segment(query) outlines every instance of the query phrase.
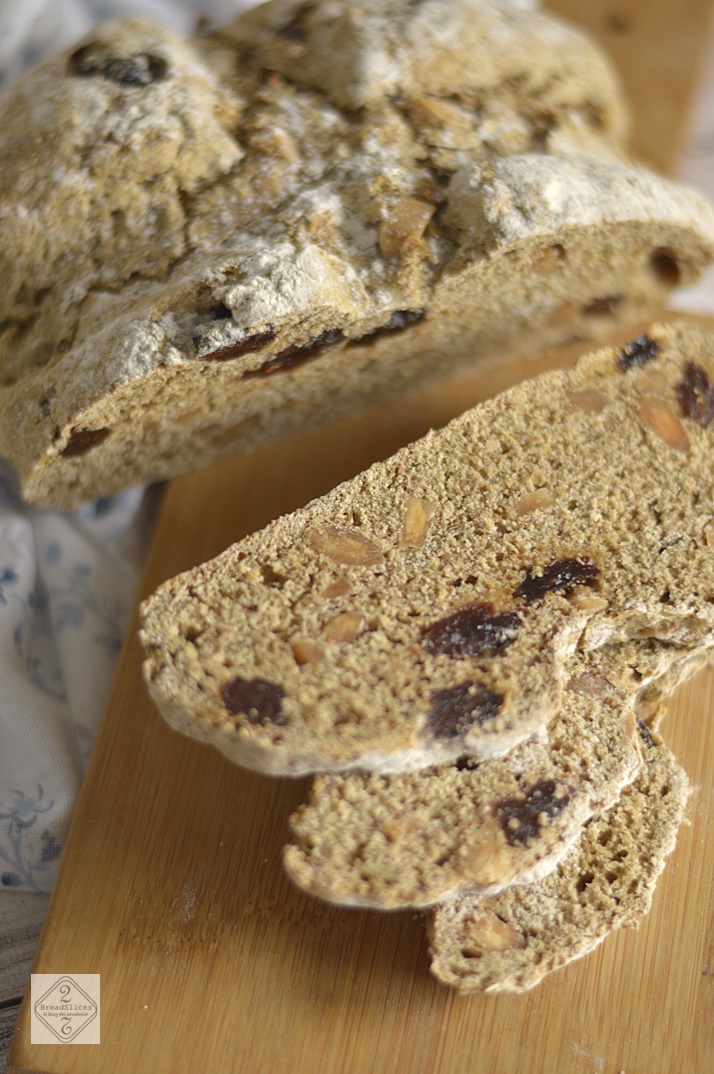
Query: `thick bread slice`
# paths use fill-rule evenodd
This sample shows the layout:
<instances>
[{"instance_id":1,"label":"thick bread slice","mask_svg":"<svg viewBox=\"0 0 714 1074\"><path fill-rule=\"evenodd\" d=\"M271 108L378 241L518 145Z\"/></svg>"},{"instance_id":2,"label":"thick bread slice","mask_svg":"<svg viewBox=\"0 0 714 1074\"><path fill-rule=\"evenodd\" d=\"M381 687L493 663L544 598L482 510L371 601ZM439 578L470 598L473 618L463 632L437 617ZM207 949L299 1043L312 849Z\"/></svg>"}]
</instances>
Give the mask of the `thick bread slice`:
<instances>
[{"instance_id":1,"label":"thick bread slice","mask_svg":"<svg viewBox=\"0 0 714 1074\"><path fill-rule=\"evenodd\" d=\"M432 973L441 981L463 992L486 991L520 992L535 986L550 972L588 953L616 928L637 925L650 908L656 880L674 846L689 792L686 776L667 749L650 742L638 779L623 790L617 805L589 822L581 837L555 871L538 883L513 887L497 895L482 897L465 895L430 912L429 925Z\"/></svg>"},{"instance_id":2,"label":"thick bread slice","mask_svg":"<svg viewBox=\"0 0 714 1074\"><path fill-rule=\"evenodd\" d=\"M636 723L640 697L646 689L649 705L699 668L706 658L701 654L685 654L670 646L651 642L604 648L586 656L577 653L570 665L570 677L560 711L545 731L501 758L485 761L465 760L407 775L381 776L362 773L316 777L309 801L291 817L292 844L284 849L284 866L293 880L306 890L331 902L381 908L423 906L450 898L462 891L494 893L514 883L529 883L548 875L568 851L591 815L612 806L624 785L633 780L642 760Z\"/></svg>"},{"instance_id":3,"label":"thick bread slice","mask_svg":"<svg viewBox=\"0 0 714 1074\"><path fill-rule=\"evenodd\" d=\"M580 361L573 370L543 375L483 404L321 498L242 541L215 559L165 583L144 605L142 636L147 655L145 674L151 694L170 723L204 741L211 741L238 763L276 774L364 767L386 772L418 768L469 754L482 757L506 752L546 723L559 707L565 665L587 621L585 648L651 636L687 649L711 644L714 637L713 485L714 337L686 325L659 326L622 349L605 349Z\"/></svg>"},{"instance_id":4,"label":"thick bread slice","mask_svg":"<svg viewBox=\"0 0 714 1074\"><path fill-rule=\"evenodd\" d=\"M369 103L357 110L328 93L317 75L297 81L276 73L288 62L312 71L303 54L314 47L316 70L344 74L329 34L357 17L353 6L324 2L302 9L277 5L239 17L231 33L184 41L139 19L105 25L67 56L48 61L13 88L0 103L0 265L6 285L0 303L0 452L15 465L26 498L64 508L137 482L165 477L381 401L465 364L494 362L499 355L611 330L613 323L647 316L678 282L691 282L714 254L714 215L699 196L620 161L621 108L605 63L580 36L544 18L471 3L393 3L388 13L395 26L413 26L393 56L396 73L382 91L375 58L394 51L390 36L374 51L385 20L377 4L368 5L351 57L359 54ZM459 80L444 91L436 75L444 49L458 39ZM474 65L471 51L477 44L493 62ZM264 27L272 27L275 62L272 67ZM258 51L249 41L261 26Z\"/></svg>"}]
</instances>

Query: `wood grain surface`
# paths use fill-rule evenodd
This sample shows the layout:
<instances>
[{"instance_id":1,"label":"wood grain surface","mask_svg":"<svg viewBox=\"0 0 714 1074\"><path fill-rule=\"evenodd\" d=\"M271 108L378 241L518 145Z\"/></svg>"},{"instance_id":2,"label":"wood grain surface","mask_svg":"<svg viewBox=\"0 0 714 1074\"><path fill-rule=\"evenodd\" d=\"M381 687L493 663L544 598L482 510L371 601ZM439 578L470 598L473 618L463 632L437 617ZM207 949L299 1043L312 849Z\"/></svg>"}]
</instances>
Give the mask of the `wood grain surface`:
<instances>
[{"instance_id":1,"label":"wood grain surface","mask_svg":"<svg viewBox=\"0 0 714 1074\"><path fill-rule=\"evenodd\" d=\"M41 893L10 891L0 891L0 1009L16 1000L24 991L30 966L49 902L49 895Z\"/></svg>"},{"instance_id":2,"label":"wood grain surface","mask_svg":"<svg viewBox=\"0 0 714 1074\"><path fill-rule=\"evenodd\" d=\"M590 957L559 971L526 996L457 996L430 978L421 914L382 914L328 907L291 887L278 861L289 812L303 800L307 782L272 780L239 770L212 749L183 738L163 724L141 686L139 648L133 631L122 656L69 838L33 969L37 973L101 973L101 1045L31 1045L27 995L9 1058L8 1071L50 1074L235 1074L517 1074L709 1074L714 1067L714 926L714 672L701 675L674 698L664 732L696 785L689 819L656 893L654 909L639 930L616 933ZM396 406L173 481L168 489L143 584L143 592L336 484L470 405L530 373L571 362L581 345L442 385ZM639 43L663 56L674 39L673 17L689 19L689 31L678 44L676 109L654 108L651 75L622 71L634 94L640 152L665 169L672 165L710 4L707 0L668 1L669 20L652 16L658 28L653 42L646 13L660 11L665 0L559 1L548 5L592 23L611 11L627 21L629 40L619 59L642 73L652 68Z\"/></svg>"}]
</instances>

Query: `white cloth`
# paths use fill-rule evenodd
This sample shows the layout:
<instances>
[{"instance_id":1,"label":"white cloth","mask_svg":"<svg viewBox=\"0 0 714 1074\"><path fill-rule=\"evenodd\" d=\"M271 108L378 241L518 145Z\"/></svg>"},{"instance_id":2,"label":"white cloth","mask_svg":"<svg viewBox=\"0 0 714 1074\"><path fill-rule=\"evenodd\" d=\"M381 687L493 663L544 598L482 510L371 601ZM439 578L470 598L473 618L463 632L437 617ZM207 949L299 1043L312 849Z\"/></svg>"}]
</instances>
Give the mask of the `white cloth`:
<instances>
[{"instance_id":1,"label":"white cloth","mask_svg":"<svg viewBox=\"0 0 714 1074\"><path fill-rule=\"evenodd\" d=\"M132 604L155 499L150 490L134 489L71 513L40 511L19 502L10 483L0 469L0 889L50 891ZM98 20L132 14L149 15L182 32L189 31L200 14L219 24L256 0L0 0L0 85L8 84L26 67L54 51L68 47ZM696 114L692 151L685 161L683 175L714 197L714 76L713 65ZM714 312L714 270L705 284L677 301L680 308ZM511 0L520 7L535 8L538 0Z\"/></svg>"}]
</instances>

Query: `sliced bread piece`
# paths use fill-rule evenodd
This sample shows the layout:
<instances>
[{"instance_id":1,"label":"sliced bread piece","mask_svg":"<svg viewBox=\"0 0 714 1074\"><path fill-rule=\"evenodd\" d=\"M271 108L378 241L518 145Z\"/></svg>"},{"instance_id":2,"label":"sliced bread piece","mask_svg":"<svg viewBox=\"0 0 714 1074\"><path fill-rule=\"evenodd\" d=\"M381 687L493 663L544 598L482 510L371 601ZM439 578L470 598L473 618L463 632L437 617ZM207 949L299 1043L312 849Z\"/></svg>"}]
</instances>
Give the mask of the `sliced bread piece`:
<instances>
[{"instance_id":1,"label":"sliced bread piece","mask_svg":"<svg viewBox=\"0 0 714 1074\"><path fill-rule=\"evenodd\" d=\"M546 876L565 855L592 814L611 807L623 787L635 777L642 759L636 723L639 700L646 689L650 706L655 693L660 697L697 669L705 658L702 654L686 654L662 643L630 643L574 656L561 709L546 730L501 758L479 762L468 759L406 775L381 776L362 773L316 777L309 801L290 818L293 843L284 849L284 863L289 876L304 889L331 902L387 909L425 905L451 898L461 891L497 892L514 883L529 883Z\"/></svg>"},{"instance_id":2,"label":"sliced bread piece","mask_svg":"<svg viewBox=\"0 0 714 1074\"><path fill-rule=\"evenodd\" d=\"M711 643L714 636L714 562L711 555L714 496L711 474L714 457L714 338L690 326L659 326L621 349L608 348L580 361L573 370L544 375L489 401L309 505L250 536L211 561L165 583L142 607L147 687L169 723L201 740L213 742L236 762L278 775L363 767L389 773L442 763L466 754L484 757L506 752L546 723L559 707L566 663L586 622L585 648L651 636L687 649Z\"/></svg>"},{"instance_id":3,"label":"sliced bread piece","mask_svg":"<svg viewBox=\"0 0 714 1074\"><path fill-rule=\"evenodd\" d=\"M689 791L686 775L665 747L650 740L645 745L645 759L636 781L625 789L614 807L589 821L581 837L554 872L538 883L513 887L497 895L483 897L464 895L429 912L431 972L441 981L464 993L479 991L524 991L538 984L548 973L590 952L616 928L637 925L650 908L656 881L673 849Z\"/></svg>"}]
</instances>

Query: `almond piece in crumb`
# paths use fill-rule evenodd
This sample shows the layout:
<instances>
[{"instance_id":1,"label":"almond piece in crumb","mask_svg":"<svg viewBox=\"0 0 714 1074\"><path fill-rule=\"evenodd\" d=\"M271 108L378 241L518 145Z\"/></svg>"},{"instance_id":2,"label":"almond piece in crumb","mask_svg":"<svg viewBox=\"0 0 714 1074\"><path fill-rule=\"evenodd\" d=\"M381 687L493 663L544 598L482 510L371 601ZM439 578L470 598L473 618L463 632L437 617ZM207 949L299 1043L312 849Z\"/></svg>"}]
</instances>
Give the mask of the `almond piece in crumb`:
<instances>
[{"instance_id":1,"label":"almond piece in crumb","mask_svg":"<svg viewBox=\"0 0 714 1074\"><path fill-rule=\"evenodd\" d=\"M475 957L486 951L502 951L525 946L524 938L511 926L490 910L482 910L466 924L466 942L463 949L465 955Z\"/></svg>"},{"instance_id":2,"label":"almond piece in crumb","mask_svg":"<svg viewBox=\"0 0 714 1074\"><path fill-rule=\"evenodd\" d=\"M405 110L410 121L414 126L420 129L426 127L444 127L450 125L454 125L454 121L458 118L463 118L463 113L453 104L436 97L426 95L408 99L405 103Z\"/></svg>"},{"instance_id":3,"label":"almond piece in crumb","mask_svg":"<svg viewBox=\"0 0 714 1074\"><path fill-rule=\"evenodd\" d=\"M478 886L485 886L502 881L504 876L508 874L504 861L505 850L495 821L489 821L483 827L478 839L469 852L465 870L466 875Z\"/></svg>"},{"instance_id":4,"label":"almond piece in crumb","mask_svg":"<svg viewBox=\"0 0 714 1074\"><path fill-rule=\"evenodd\" d=\"M585 587L579 587L569 595L569 602L573 607L582 612L595 614L603 610L607 605L607 600L600 595Z\"/></svg>"},{"instance_id":5,"label":"almond piece in crumb","mask_svg":"<svg viewBox=\"0 0 714 1074\"><path fill-rule=\"evenodd\" d=\"M375 543L356 531L347 529L343 530L333 527L326 527L322 529L311 529L307 535L308 542L314 550L323 553L336 562L348 565L363 566L375 565L382 562L384 557L382 553Z\"/></svg>"},{"instance_id":6,"label":"almond piece in crumb","mask_svg":"<svg viewBox=\"0 0 714 1074\"><path fill-rule=\"evenodd\" d=\"M291 640L290 644L296 663L300 666L317 663L323 659L325 654L323 646L318 642L312 639L299 637Z\"/></svg>"},{"instance_id":7,"label":"almond piece in crumb","mask_svg":"<svg viewBox=\"0 0 714 1074\"><path fill-rule=\"evenodd\" d=\"M568 683L568 690L584 695L592 697L602 697L612 692L613 688L610 682L600 674L584 672L571 678Z\"/></svg>"},{"instance_id":8,"label":"almond piece in crumb","mask_svg":"<svg viewBox=\"0 0 714 1074\"><path fill-rule=\"evenodd\" d=\"M405 515L402 532L399 543L401 547L417 548L422 546L425 541L429 522L434 510L434 504L427 499L409 496L406 503Z\"/></svg>"},{"instance_id":9,"label":"almond piece in crumb","mask_svg":"<svg viewBox=\"0 0 714 1074\"><path fill-rule=\"evenodd\" d=\"M323 636L330 641L343 642L351 642L365 629L366 623L363 615L359 612L350 611L341 614L326 623L322 629Z\"/></svg>"},{"instance_id":10,"label":"almond piece in crumb","mask_svg":"<svg viewBox=\"0 0 714 1074\"><path fill-rule=\"evenodd\" d=\"M552 495L549 489L545 488L540 488L523 496L516 506L516 515L521 516L527 514L542 508L552 506L554 502Z\"/></svg>"},{"instance_id":11,"label":"almond piece in crumb","mask_svg":"<svg viewBox=\"0 0 714 1074\"><path fill-rule=\"evenodd\" d=\"M665 376L660 370L650 367L646 367L639 375L637 382L637 388L640 392L657 396L661 396L666 392L667 386L667 381Z\"/></svg>"},{"instance_id":12,"label":"almond piece in crumb","mask_svg":"<svg viewBox=\"0 0 714 1074\"><path fill-rule=\"evenodd\" d=\"M637 412L640 422L651 430L666 444L673 449L686 453L690 451L690 442L682 425L670 407L660 399L653 396L645 396L642 400Z\"/></svg>"},{"instance_id":13,"label":"almond piece in crumb","mask_svg":"<svg viewBox=\"0 0 714 1074\"><path fill-rule=\"evenodd\" d=\"M352 587L349 581L344 576L340 576L330 583L321 591L320 596L326 599L330 599L346 595L350 593Z\"/></svg>"},{"instance_id":14,"label":"almond piece in crumb","mask_svg":"<svg viewBox=\"0 0 714 1074\"><path fill-rule=\"evenodd\" d=\"M570 394L570 399L573 405L578 409L586 413L599 413L604 409L607 404L607 398L599 391L595 389L585 389L578 392L574 392Z\"/></svg>"},{"instance_id":15,"label":"almond piece in crumb","mask_svg":"<svg viewBox=\"0 0 714 1074\"><path fill-rule=\"evenodd\" d=\"M406 198L398 203L389 210L389 214L381 223L379 229L379 247L384 257L397 257L412 243L421 238L434 212L434 206L423 200L414 198Z\"/></svg>"}]
</instances>

